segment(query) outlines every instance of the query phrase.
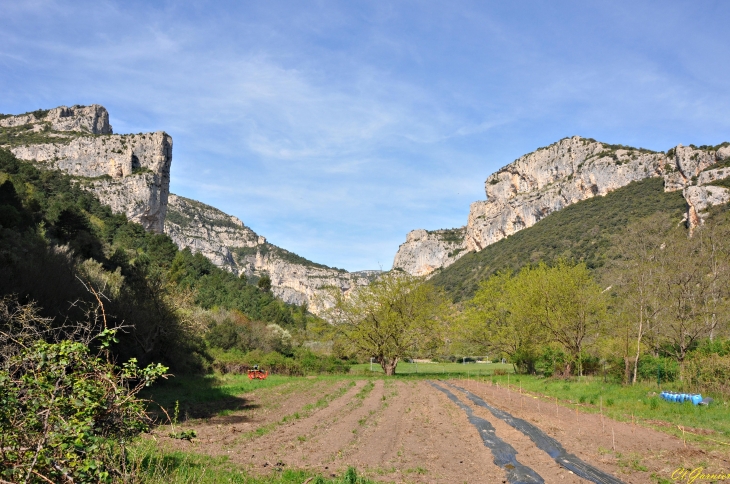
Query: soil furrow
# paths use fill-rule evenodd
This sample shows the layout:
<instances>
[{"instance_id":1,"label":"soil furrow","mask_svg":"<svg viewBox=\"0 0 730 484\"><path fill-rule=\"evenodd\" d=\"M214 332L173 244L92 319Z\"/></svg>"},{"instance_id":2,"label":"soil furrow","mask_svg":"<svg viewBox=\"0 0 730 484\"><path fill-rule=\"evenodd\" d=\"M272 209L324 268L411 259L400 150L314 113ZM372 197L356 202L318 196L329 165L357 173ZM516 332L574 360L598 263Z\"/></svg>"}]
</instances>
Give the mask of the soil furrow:
<instances>
[{"instance_id":1,"label":"soil furrow","mask_svg":"<svg viewBox=\"0 0 730 484\"><path fill-rule=\"evenodd\" d=\"M591 482L598 484L624 484L621 480L602 471L583 461L574 455L567 453L560 443L543 432L536 426L524 420L514 417L510 413L496 408L488 404L482 399L462 387L448 383L446 384L457 390L464 393L473 404L487 409L495 417L528 437L537 448L548 454L558 465L567 468L576 475Z\"/></svg>"},{"instance_id":2,"label":"soil furrow","mask_svg":"<svg viewBox=\"0 0 730 484\"><path fill-rule=\"evenodd\" d=\"M333 400L325 407L318 410L311 414L300 419L292 419L286 424L267 435L258 439L248 446L256 451L251 453L256 456L255 465L261 465L280 462L288 467L303 467L318 466L320 462L316 462L311 457L311 450L316 446L312 445L313 437L325 431L332 422L336 421L349 411L356 394L366 385L365 381L360 381L349 387L345 393Z\"/></svg>"},{"instance_id":3,"label":"soil furrow","mask_svg":"<svg viewBox=\"0 0 730 484\"><path fill-rule=\"evenodd\" d=\"M517 451L509 444L496 435L496 431L490 422L480 417L476 416L471 408L459 400L459 398L447 389L433 382L429 382L434 388L444 393L449 399L466 413L469 421L479 432L479 434L485 446L490 449L493 457L493 462L498 466L503 468L508 482L512 484L527 484L536 483L543 484L545 481L539 474L529 467L517 460Z\"/></svg>"},{"instance_id":4,"label":"soil furrow","mask_svg":"<svg viewBox=\"0 0 730 484\"><path fill-rule=\"evenodd\" d=\"M346 384L345 382L327 381L310 382L308 387L304 388L305 382L296 381L292 383L270 388L260 389L245 396L251 409L235 411L227 415L213 417L209 419L191 420L179 425L184 429L193 428L197 435L197 442L206 444L207 453L232 455L231 449L236 448L244 435L255 435L256 429L264 429L268 426L272 428L285 416L300 409L305 405L315 403L323 393L337 391L332 389ZM171 441L168 443L177 448L186 448L186 442L173 439L167 439L167 428L161 427L157 435ZM293 394L297 398L290 398Z\"/></svg>"}]
</instances>

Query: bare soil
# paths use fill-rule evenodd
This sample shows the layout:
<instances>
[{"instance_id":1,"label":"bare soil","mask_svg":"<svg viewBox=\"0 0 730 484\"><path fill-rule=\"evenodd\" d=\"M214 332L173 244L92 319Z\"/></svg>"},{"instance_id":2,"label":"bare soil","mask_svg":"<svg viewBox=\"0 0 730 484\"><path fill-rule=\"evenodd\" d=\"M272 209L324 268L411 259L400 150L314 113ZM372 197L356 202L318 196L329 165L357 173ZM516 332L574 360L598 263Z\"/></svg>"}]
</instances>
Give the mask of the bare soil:
<instances>
[{"instance_id":1,"label":"bare soil","mask_svg":"<svg viewBox=\"0 0 730 484\"><path fill-rule=\"evenodd\" d=\"M466 413L424 380L322 381L300 379L289 384L261 390L248 395L246 409L222 416L185 422L184 429L194 429L199 437L190 443L169 438L166 429L157 432L157 438L170 447L216 456L225 455L257 474L267 474L282 468L307 468L327 476L340 475L350 466L356 467L358 472L378 481L420 483L507 483L505 470L495 465L491 451L484 445L476 428L469 423ZM478 382L461 380L450 382L472 392L492 405L530 422L561 443L567 452L627 483L656 483L657 476L671 481L671 474L678 467L704 467L709 471L730 470L727 454L702 450L655 430L575 411L548 401ZM478 416L487 420L495 427L497 436L515 448L519 462L533 469L548 483L571 483L586 482L558 464L527 437L481 407L474 405L462 392L452 389L453 393Z\"/></svg>"}]
</instances>

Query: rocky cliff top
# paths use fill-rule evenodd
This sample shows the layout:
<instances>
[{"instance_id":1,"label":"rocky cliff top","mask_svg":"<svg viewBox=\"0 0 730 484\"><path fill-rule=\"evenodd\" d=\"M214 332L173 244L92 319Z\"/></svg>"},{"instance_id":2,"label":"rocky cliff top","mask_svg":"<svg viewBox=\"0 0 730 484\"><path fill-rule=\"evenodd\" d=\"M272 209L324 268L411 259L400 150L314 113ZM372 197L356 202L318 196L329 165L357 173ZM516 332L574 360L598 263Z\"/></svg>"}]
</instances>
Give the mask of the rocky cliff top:
<instances>
[{"instance_id":1,"label":"rocky cliff top","mask_svg":"<svg viewBox=\"0 0 730 484\"><path fill-rule=\"evenodd\" d=\"M102 202L110 205L115 212L125 213L130 220L140 223L148 230L162 232L167 204L172 156L172 138L162 131L135 135L113 135L107 110L99 105L86 106L60 107L48 110L40 110L15 116L9 115L0 116L0 147L8 148L20 159L36 162L47 169L57 169L79 178L84 187L96 193Z\"/></svg>"},{"instance_id":2,"label":"rocky cliff top","mask_svg":"<svg viewBox=\"0 0 730 484\"><path fill-rule=\"evenodd\" d=\"M663 177L666 191L682 190L688 205L687 219L690 229L701 222L701 212L711 205L726 202L730 195L726 188L708 185L730 174L730 169L723 169L730 157L730 143L715 146L687 147L680 145L664 153L638 148L602 143L592 139L575 136L567 138L523 156L489 176L485 182L486 200L472 202L462 244L457 247L463 251L477 251L524 228L530 227L549 214L579 201L596 196L601 196L635 181L651 177ZM394 265L414 274L427 274L454 261L447 257L434 257L434 254L454 253L454 243L447 244L432 237L427 244L421 231L412 231L396 255Z\"/></svg>"},{"instance_id":3,"label":"rocky cliff top","mask_svg":"<svg viewBox=\"0 0 730 484\"><path fill-rule=\"evenodd\" d=\"M39 110L19 115L0 115L0 127L6 127L33 126L42 129L46 126L55 131L76 131L94 134L112 134L112 127L109 123L109 116L107 110L102 106L95 104L88 106L75 105L71 107L62 106L48 110Z\"/></svg>"}]
</instances>

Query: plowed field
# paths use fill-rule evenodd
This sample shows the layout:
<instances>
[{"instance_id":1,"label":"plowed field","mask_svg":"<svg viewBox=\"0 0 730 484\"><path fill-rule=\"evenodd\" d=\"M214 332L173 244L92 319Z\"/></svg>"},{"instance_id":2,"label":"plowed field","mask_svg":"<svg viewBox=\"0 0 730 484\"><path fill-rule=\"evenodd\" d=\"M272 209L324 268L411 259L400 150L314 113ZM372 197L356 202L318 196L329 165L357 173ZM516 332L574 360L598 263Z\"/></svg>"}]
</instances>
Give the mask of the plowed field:
<instances>
[{"instance_id":1,"label":"plowed field","mask_svg":"<svg viewBox=\"0 0 730 484\"><path fill-rule=\"evenodd\" d=\"M371 479L387 482L458 483L544 482L549 483L598 482L652 483L671 480L672 472L679 466L730 469L727 454L706 452L660 432L592 414L577 413L571 408L474 381L437 381L388 379L358 380L319 380L293 379L287 383L246 394L246 408L226 415L187 421L183 427L197 431L197 437L192 443L171 439L161 429L156 437L167 446L215 456L225 455L255 474L271 473L283 468L306 468L325 475L339 475L350 465Z\"/></svg>"}]
</instances>

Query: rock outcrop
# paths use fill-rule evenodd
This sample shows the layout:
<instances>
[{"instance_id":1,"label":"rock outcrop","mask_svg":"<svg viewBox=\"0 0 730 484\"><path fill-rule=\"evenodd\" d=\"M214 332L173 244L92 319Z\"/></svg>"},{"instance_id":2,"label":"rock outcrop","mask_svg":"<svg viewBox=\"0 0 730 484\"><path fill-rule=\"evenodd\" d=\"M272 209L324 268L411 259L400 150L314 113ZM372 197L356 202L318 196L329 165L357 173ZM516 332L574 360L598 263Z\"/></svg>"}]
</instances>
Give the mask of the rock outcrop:
<instances>
[{"instance_id":1,"label":"rock outcrop","mask_svg":"<svg viewBox=\"0 0 730 484\"><path fill-rule=\"evenodd\" d=\"M81 106L77 105L70 107L62 106L47 111L43 110L10 117L0 120L0 127L15 127L25 125L37 125L48 123L51 130L60 131L74 131L95 134L113 134L112 127L109 123L109 116L107 110L102 106L95 104L89 106Z\"/></svg>"},{"instance_id":2,"label":"rock outcrop","mask_svg":"<svg viewBox=\"0 0 730 484\"><path fill-rule=\"evenodd\" d=\"M401 269L410 274L420 276L429 274L436 268L448 266L457 260L466 253L464 241L466 227L455 229L429 231L419 229L409 232L406 238L406 242L400 245L394 261L393 266Z\"/></svg>"},{"instance_id":3,"label":"rock outcrop","mask_svg":"<svg viewBox=\"0 0 730 484\"><path fill-rule=\"evenodd\" d=\"M635 181L661 176L665 179L665 191L682 190L688 205L687 219L690 229L702 222L702 212L712 205L726 203L730 196L727 188L707 185L730 175L730 167L724 167L726 160L730 159L730 146L726 143L717 147L686 147L679 145L665 153L633 148L620 145L610 145L576 136L563 140L524 156L489 176L485 183L486 201L472 202L462 245L445 247L434 241L416 243L423 240L423 231L412 231L396 255L394 265L412 274L427 274L454 261L447 257L439 266L436 254L453 253L460 248L459 257L468 251L478 251L518 231L533 225L546 216L571 204L596 196L601 196ZM419 264L412 261L425 261Z\"/></svg>"},{"instance_id":4,"label":"rock outcrop","mask_svg":"<svg viewBox=\"0 0 730 484\"><path fill-rule=\"evenodd\" d=\"M380 271L364 271L351 273L312 262L267 242L265 238L257 234L236 218L208 205L170 193L165 231L181 249L188 248L195 253L200 252L216 265L239 275L244 274L248 277L260 277L266 274L271 278L273 294L286 302L300 305L306 303L310 311L316 314L325 309L322 297L327 287L336 287L345 292L358 285L366 285L378 275Z\"/></svg>"},{"instance_id":5,"label":"rock outcrop","mask_svg":"<svg viewBox=\"0 0 730 484\"><path fill-rule=\"evenodd\" d=\"M163 231L168 199L172 156L172 138L163 132L129 135L116 135L112 133L106 109L96 104L88 107L76 106L71 108L61 107L50 110L44 116L33 113L0 119L0 127L16 128L9 148L18 158L36 162L48 169L57 169L79 178L84 187L96 193L101 201L111 206L115 212L125 213L130 220L140 223L148 230L159 233Z\"/></svg>"}]
</instances>

